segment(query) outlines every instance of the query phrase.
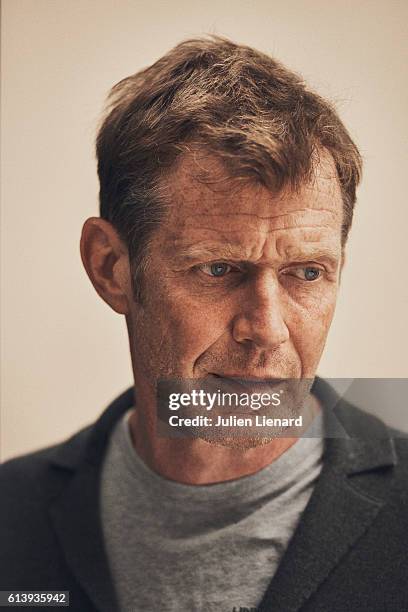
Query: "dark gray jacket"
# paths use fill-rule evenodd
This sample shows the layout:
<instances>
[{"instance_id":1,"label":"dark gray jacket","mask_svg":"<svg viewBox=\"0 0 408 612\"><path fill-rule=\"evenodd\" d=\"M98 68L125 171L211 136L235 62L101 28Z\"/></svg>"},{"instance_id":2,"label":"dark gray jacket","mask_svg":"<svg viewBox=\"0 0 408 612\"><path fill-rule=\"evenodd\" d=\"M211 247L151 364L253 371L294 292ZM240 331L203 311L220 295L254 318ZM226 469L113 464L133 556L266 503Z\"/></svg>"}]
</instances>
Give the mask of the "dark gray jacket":
<instances>
[{"instance_id":1,"label":"dark gray jacket","mask_svg":"<svg viewBox=\"0 0 408 612\"><path fill-rule=\"evenodd\" d=\"M309 503L259 609L277 612L408 612L408 441L400 438L398 432L392 432L377 419L340 400L327 384L318 379L314 390L325 406L326 439L323 470ZM132 404L134 392L130 389L112 403L95 424L81 431L65 443L9 461L0 466L0 590L37 590L70 591L70 610L81 612L115 612L118 608L104 550L98 503L101 467L110 433L117 421Z\"/></svg>"}]
</instances>

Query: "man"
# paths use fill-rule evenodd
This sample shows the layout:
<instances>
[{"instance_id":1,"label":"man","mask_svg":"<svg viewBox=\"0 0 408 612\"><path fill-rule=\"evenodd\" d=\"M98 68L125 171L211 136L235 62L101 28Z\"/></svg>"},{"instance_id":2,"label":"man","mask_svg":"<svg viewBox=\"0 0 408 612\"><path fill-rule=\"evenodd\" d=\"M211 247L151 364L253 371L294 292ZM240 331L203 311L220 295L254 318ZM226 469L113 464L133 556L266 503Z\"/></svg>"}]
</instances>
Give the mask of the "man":
<instances>
[{"instance_id":1,"label":"man","mask_svg":"<svg viewBox=\"0 0 408 612\"><path fill-rule=\"evenodd\" d=\"M301 79L274 60L250 48L217 38L184 42L149 67L114 86L110 106L97 140L101 216L85 222L81 243L82 261L97 292L116 312L126 316L135 386L117 399L95 424L59 446L8 462L1 467L2 537L0 588L4 590L69 591L73 610L159 610L390 611L408 610L407 567L407 471L406 446L379 421L341 400L328 385L315 376L334 312L361 169L360 155L333 108L306 87ZM173 400L216 398L215 411L222 415L221 393L271 396L280 403L288 382L310 381L299 411L283 401L283 412L271 407L269 414L282 415L281 428L253 427L255 416L240 404L244 428L229 420L217 430L206 404L207 421L185 421L174 433L168 413L161 414L157 390L165 383ZM203 415L203 405L194 412Z\"/></svg>"}]
</instances>

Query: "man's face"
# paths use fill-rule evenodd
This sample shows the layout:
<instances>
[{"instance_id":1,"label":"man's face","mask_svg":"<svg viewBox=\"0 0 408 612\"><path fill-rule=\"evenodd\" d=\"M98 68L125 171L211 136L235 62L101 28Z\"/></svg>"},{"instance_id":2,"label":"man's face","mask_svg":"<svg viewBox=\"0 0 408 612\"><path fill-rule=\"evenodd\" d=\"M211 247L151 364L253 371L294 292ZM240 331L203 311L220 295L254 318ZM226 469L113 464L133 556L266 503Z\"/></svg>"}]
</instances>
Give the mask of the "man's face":
<instances>
[{"instance_id":1,"label":"man's face","mask_svg":"<svg viewBox=\"0 0 408 612\"><path fill-rule=\"evenodd\" d=\"M342 254L341 242L342 200L331 157L322 155L322 161L316 169L314 180L296 192L275 195L258 184L240 184L224 175L222 180L210 184L196 180L197 168L193 161L184 160L171 178L171 205L165 219L153 235L143 289L143 304L133 302L128 321L136 384L147 383L152 390L160 378L204 378L210 374L230 378L257 379L280 378L314 378L335 308ZM207 160L207 167L219 179L222 171L215 161Z\"/></svg>"}]
</instances>

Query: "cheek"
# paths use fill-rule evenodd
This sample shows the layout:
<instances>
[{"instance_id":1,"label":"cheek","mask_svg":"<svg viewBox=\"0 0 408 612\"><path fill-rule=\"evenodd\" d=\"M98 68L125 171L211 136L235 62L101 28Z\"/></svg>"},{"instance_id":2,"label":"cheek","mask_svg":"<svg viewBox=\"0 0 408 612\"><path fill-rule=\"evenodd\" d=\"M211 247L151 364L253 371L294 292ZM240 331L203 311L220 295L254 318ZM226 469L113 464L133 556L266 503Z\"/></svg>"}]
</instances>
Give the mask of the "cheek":
<instances>
[{"instance_id":1,"label":"cheek","mask_svg":"<svg viewBox=\"0 0 408 612\"><path fill-rule=\"evenodd\" d=\"M229 309L221 302L210 307L205 301L178 290L157 286L154 295L150 295L139 317L139 322L135 327L140 331L135 333L135 344L139 344L139 351L145 350L145 354L149 354L151 362L163 364L160 370L172 371L185 376L193 376L192 369L197 359L224 334L228 326L228 315Z\"/></svg>"},{"instance_id":2,"label":"cheek","mask_svg":"<svg viewBox=\"0 0 408 612\"><path fill-rule=\"evenodd\" d=\"M169 330L173 337L174 344L182 361L186 363L193 362L222 336L228 328L229 317L228 316L228 309L220 305L213 305L211 308L207 305L195 300L190 300L185 298L177 300L170 305L167 311L166 318L169 323Z\"/></svg>"},{"instance_id":3,"label":"cheek","mask_svg":"<svg viewBox=\"0 0 408 612\"><path fill-rule=\"evenodd\" d=\"M336 297L335 291L332 295L328 295L316 301L310 301L307 306L299 307L299 306L290 313L287 324L290 332L290 336L298 354L303 367L303 373L304 377L313 376L319 362L326 340L335 309Z\"/></svg>"}]
</instances>

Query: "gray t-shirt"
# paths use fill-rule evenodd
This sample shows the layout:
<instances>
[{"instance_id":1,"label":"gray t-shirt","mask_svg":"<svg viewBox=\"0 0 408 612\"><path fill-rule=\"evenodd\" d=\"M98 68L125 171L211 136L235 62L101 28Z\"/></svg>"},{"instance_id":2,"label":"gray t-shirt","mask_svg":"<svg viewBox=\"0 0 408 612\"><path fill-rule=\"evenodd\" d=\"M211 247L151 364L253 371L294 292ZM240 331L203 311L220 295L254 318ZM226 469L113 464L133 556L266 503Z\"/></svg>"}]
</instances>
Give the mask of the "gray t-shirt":
<instances>
[{"instance_id":1,"label":"gray t-shirt","mask_svg":"<svg viewBox=\"0 0 408 612\"><path fill-rule=\"evenodd\" d=\"M241 607L254 608L258 606L305 508L322 467L322 451L321 422L315 425L316 437L301 438L273 463L252 475L224 483L194 486L167 480L148 468L133 448L126 414L112 434L102 473L101 500L102 523L107 554L122 612L232 611Z\"/></svg>"}]
</instances>

